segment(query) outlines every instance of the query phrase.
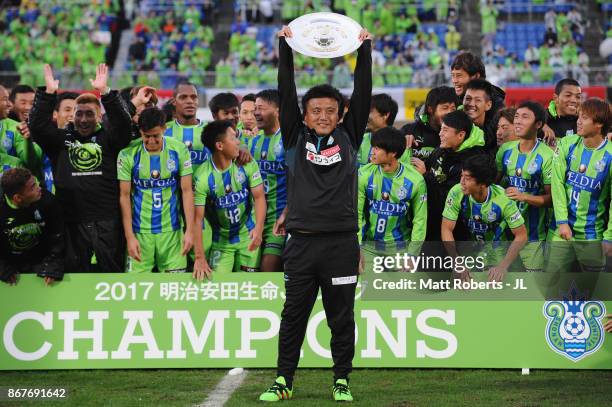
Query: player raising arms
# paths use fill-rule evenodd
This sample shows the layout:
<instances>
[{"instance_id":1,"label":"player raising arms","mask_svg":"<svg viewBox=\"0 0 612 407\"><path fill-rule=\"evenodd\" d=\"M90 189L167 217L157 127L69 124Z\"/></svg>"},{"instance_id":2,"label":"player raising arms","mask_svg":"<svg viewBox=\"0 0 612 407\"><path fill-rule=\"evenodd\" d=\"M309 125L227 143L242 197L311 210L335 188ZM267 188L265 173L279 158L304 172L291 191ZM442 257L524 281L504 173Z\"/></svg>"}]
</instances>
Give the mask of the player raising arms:
<instances>
[{"instance_id":1,"label":"player raising arms","mask_svg":"<svg viewBox=\"0 0 612 407\"><path fill-rule=\"evenodd\" d=\"M357 208L357 166L356 155L363 138L369 112L372 86L371 36L365 29L360 32L358 40L364 42L359 46L354 78L354 88L347 114L343 117L343 98L338 90L329 85L319 85L309 89L302 99L303 116L299 106L294 77L293 52L284 38L293 36L290 28L285 26L279 33L279 67L280 117L283 145L286 151L288 193L286 229L290 234L283 255L284 261L286 298L280 324L277 379L259 398L264 401L276 401L291 397L293 376L297 367L308 320L320 287L327 319L332 334L331 347L334 363L334 375L333 398L338 401L351 401L352 397L348 384L348 376L352 369L355 345L354 301L359 263Z\"/></svg>"},{"instance_id":2,"label":"player raising arms","mask_svg":"<svg viewBox=\"0 0 612 407\"><path fill-rule=\"evenodd\" d=\"M564 270L577 259L584 271L603 271L605 267L605 259L602 255L600 242L604 239L607 255L612 254L612 210L610 205L612 172L612 143L605 138L611 123L612 117L609 104L601 99L591 98L584 102L581 106L577 124L578 135L568 135L558 141L558 154L554 160L552 182L553 205L555 218L551 225L552 243L547 270L555 271ZM572 241L573 245L557 243L563 241ZM607 227L605 223L606 216L609 220Z\"/></svg>"},{"instance_id":3,"label":"player raising arms","mask_svg":"<svg viewBox=\"0 0 612 407\"><path fill-rule=\"evenodd\" d=\"M128 147L120 152L117 162L117 170L120 183L120 201L123 224L129 256L128 272L150 272L156 266L160 272L185 272L187 266L186 255L193 245L193 209L192 168L188 150L180 141L163 136L165 129L165 114L158 107L144 109L140 114L138 124L141 134L141 140L136 140ZM185 216L186 230L184 234L181 221L181 214Z\"/></svg>"},{"instance_id":4,"label":"player raising arms","mask_svg":"<svg viewBox=\"0 0 612 407\"><path fill-rule=\"evenodd\" d=\"M195 173L195 238L198 243L202 238L202 224L205 214L209 221L212 231L212 246L208 258L201 245L195 244L195 261L193 275L197 280L209 277L212 272L221 273L236 271L258 271L259 254L266 213L266 205L262 178L256 163L252 161L240 167L235 161L238 157L240 142L231 122L227 121L213 121L206 126L202 135L202 142L212 153L211 159L206 161ZM255 210L255 220L253 220L253 205Z\"/></svg>"}]
</instances>

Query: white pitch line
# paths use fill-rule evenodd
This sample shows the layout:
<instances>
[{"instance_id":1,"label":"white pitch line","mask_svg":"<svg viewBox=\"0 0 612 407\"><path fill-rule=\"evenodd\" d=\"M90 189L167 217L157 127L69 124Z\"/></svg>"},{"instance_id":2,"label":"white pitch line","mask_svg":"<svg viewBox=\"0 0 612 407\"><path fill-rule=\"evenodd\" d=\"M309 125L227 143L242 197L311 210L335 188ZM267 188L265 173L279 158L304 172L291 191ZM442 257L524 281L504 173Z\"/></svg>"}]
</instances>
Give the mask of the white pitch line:
<instances>
[{"instance_id":1,"label":"white pitch line","mask_svg":"<svg viewBox=\"0 0 612 407\"><path fill-rule=\"evenodd\" d=\"M222 407L229 399L233 393L242 383L247 375L247 371L245 369L243 372L237 375L232 375L226 374L209 395L204 402L195 407Z\"/></svg>"}]
</instances>

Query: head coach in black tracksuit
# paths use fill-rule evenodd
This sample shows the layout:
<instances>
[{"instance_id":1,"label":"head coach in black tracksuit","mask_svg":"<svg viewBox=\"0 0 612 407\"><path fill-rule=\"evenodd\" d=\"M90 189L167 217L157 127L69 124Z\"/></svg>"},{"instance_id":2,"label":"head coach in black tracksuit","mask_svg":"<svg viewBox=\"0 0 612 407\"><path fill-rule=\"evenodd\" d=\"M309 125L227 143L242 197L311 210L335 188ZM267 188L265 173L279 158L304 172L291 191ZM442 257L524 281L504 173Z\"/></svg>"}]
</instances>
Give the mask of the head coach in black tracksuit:
<instances>
[{"instance_id":1,"label":"head coach in black tracksuit","mask_svg":"<svg viewBox=\"0 0 612 407\"><path fill-rule=\"evenodd\" d=\"M308 320L320 286L328 324L331 330L331 351L333 359L335 379L346 379L352 368L355 341L354 302L359 263L357 208L357 152L362 141L369 115L372 85L371 58L371 37L365 30L359 35L363 42L358 51L357 64L354 75L354 88L347 113L340 125L338 123L343 111L343 99L339 91L328 85L320 85L310 89L302 99L303 117L300 111L294 80L293 54L284 37L290 31L286 28L279 33L280 58L278 80L280 96L280 120L283 143L286 150L288 193L286 228L289 235L283 255L285 274L286 299L283 310L279 336L278 375L285 377L289 388L297 366Z\"/></svg>"},{"instance_id":2,"label":"head coach in black tracksuit","mask_svg":"<svg viewBox=\"0 0 612 407\"><path fill-rule=\"evenodd\" d=\"M54 80L50 66L45 68L46 89L38 89L28 123L34 139L50 159L52 164L57 197L63 209L66 228L66 272L123 272L125 245L120 217L118 184L116 180L116 162L119 151L127 146L132 138L132 119L118 92L107 87L108 71L105 65L100 65L92 86L102 94L101 101L93 94L82 94L76 100L74 125L69 125L67 129L59 129L52 123L52 114L57 98L58 81ZM105 109L110 127L101 126L101 103ZM91 261L94 254L97 261L97 268Z\"/></svg>"}]
</instances>

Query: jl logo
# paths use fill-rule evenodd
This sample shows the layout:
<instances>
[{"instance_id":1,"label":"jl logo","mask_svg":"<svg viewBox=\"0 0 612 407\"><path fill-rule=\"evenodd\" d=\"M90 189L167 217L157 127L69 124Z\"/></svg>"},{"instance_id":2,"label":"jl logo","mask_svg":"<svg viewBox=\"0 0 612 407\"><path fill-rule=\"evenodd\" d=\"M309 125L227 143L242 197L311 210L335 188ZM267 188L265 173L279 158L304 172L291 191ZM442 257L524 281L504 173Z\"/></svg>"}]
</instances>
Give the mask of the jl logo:
<instances>
[{"instance_id":1,"label":"jl logo","mask_svg":"<svg viewBox=\"0 0 612 407\"><path fill-rule=\"evenodd\" d=\"M548 321L545 334L548 345L556 352L575 362L598 350L604 342L603 329L601 321L606 311L602 301L587 301L578 295L576 288L572 288L569 296L561 301L549 301L544 304L543 312Z\"/></svg>"}]
</instances>

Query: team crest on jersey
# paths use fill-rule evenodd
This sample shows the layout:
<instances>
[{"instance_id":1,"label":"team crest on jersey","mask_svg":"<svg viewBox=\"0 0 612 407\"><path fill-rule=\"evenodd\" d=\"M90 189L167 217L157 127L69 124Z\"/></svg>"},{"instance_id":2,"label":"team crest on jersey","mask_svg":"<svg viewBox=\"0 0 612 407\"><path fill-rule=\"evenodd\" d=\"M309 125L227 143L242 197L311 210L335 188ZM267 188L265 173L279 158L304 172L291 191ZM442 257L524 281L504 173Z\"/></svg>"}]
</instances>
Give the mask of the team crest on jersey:
<instances>
[{"instance_id":1,"label":"team crest on jersey","mask_svg":"<svg viewBox=\"0 0 612 407\"><path fill-rule=\"evenodd\" d=\"M273 150L276 157L278 158L279 154L280 156L282 152L282 145L279 143L277 143L274 148L274 150Z\"/></svg>"},{"instance_id":2,"label":"team crest on jersey","mask_svg":"<svg viewBox=\"0 0 612 407\"><path fill-rule=\"evenodd\" d=\"M192 141L187 141L189 140L185 141L184 140L184 145L189 149L191 149L193 145Z\"/></svg>"},{"instance_id":3,"label":"team crest on jersey","mask_svg":"<svg viewBox=\"0 0 612 407\"><path fill-rule=\"evenodd\" d=\"M446 206L450 206L449 207L453 205L454 201L452 197L449 197L446 202Z\"/></svg>"},{"instance_id":4,"label":"team crest on jersey","mask_svg":"<svg viewBox=\"0 0 612 407\"><path fill-rule=\"evenodd\" d=\"M536 161L532 161L529 165L527 169L528 174L533 175L536 173L538 169L538 165Z\"/></svg>"},{"instance_id":5,"label":"team crest on jersey","mask_svg":"<svg viewBox=\"0 0 612 407\"><path fill-rule=\"evenodd\" d=\"M585 164L581 164L579 167L579 172L582 173L586 172L587 167L586 166Z\"/></svg>"},{"instance_id":6,"label":"team crest on jersey","mask_svg":"<svg viewBox=\"0 0 612 407\"><path fill-rule=\"evenodd\" d=\"M172 159L168 159L166 163L166 167L168 171L172 172L176 170L176 164L174 160Z\"/></svg>"},{"instance_id":7,"label":"team crest on jersey","mask_svg":"<svg viewBox=\"0 0 612 407\"><path fill-rule=\"evenodd\" d=\"M604 339L602 320L606 312L604 303L600 301L586 301L584 297L580 296L575 287L571 288L570 294L561 301L548 301L544 303L543 312L548 321L545 332L546 340L552 350L575 362L595 352L602 346Z\"/></svg>"},{"instance_id":8,"label":"team crest on jersey","mask_svg":"<svg viewBox=\"0 0 612 407\"><path fill-rule=\"evenodd\" d=\"M11 150L12 146L12 142L11 138L7 137L5 139L4 137L3 143L2 143L5 150L7 151Z\"/></svg>"},{"instance_id":9,"label":"team crest on jersey","mask_svg":"<svg viewBox=\"0 0 612 407\"><path fill-rule=\"evenodd\" d=\"M482 219L480 215L474 215L473 219L478 222L482 220L480 219Z\"/></svg>"},{"instance_id":10,"label":"team crest on jersey","mask_svg":"<svg viewBox=\"0 0 612 407\"><path fill-rule=\"evenodd\" d=\"M225 185L224 188L225 193L228 194L232 192L232 186L228 184L229 185Z\"/></svg>"},{"instance_id":11,"label":"team crest on jersey","mask_svg":"<svg viewBox=\"0 0 612 407\"><path fill-rule=\"evenodd\" d=\"M240 171L238 171L235 176L236 181L241 184L242 184L246 181L246 177L244 173Z\"/></svg>"},{"instance_id":12,"label":"team crest on jersey","mask_svg":"<svg viewBox=\"0 0 612 407\"><path fill-rule=\"evenodd\" d=\"M497 214L493 211L489 211L487 215L487 220L490 222L495 222L497 219Z\"/></svg>"},{"instance_id":13,"label":"team crest on jersey","mask_svg":"<svg viewBox=\"0 0 612 407\"><path fill-rule=\"evenodd\" d=\"M267 155L267 152L266 151L262 151L261 153L261 157L262 159L266 159Z\"/></svg>"},{"instance_id":14,"label":"team crest on jersey","mask_svg":"<svg viewBox=\"0 0 612 407\"><path fill-rule=\"evenodd\" d=\"M158 179L160 176L160 172L158 170L155 170L151 171L151 177L154 179Z\"/></svg>"},{"instance_id":15,"label":"team crest on jersey","mask_svg":"<svg viewBox=\"0 0 612 407\"><path fill-rule=\"evenodd\" d=\"M605 161L602 159L596 163L594 167L597 172L601 172L605 170L606 165Z\"/></svg>"},{"instance_id":16,"label":"team crest on jersey","mask_svg":"<svg viewBox=\"0 0 612 407\"><path fill-rule=\"evenodd\" d=\"M397 191L397 195L400 200L402 200L406 198L407 196L407 192L406 188L402 186Z\"/></svg>"},{"instance_id":17,"label":"team crest on jersey","mask_svg":"<svg viewBox=\"0 0 612 407\"><path fill-rule=\"evenodd\" d=\"M521 177L522 173L522 168L518 167L520 168L516 168L515 172L516 174L516 176Z\"/></svg>"},{"instance_id":18,"label":"team crest on jersey","mask_svg":"<svg viewBox=\"0 0 612 407\"><path fill-rule=\"evenodd\" d=\"M390 194L387 192L383 192L382 195L382 199L386 201L389 201L390 197Z\"/></svg>"}]
</instances>

